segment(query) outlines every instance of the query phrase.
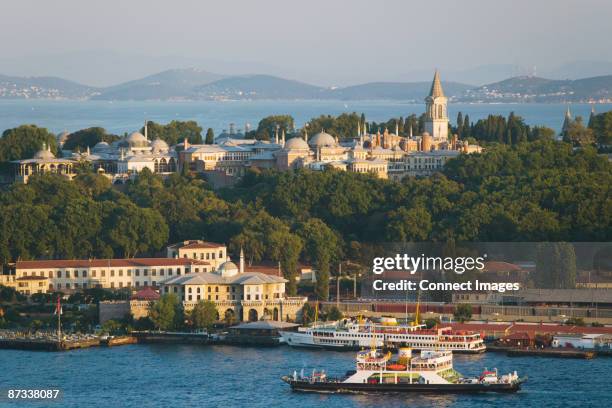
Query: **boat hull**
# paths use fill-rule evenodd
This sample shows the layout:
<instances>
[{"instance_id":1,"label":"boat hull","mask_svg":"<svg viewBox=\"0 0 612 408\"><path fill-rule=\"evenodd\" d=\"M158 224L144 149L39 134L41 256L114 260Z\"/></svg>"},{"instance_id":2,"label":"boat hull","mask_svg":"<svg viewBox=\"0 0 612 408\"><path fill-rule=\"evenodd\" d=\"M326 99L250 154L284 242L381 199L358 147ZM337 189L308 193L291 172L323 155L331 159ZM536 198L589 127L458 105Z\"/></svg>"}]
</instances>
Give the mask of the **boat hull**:
<instances>
[{"instance_id":1,"label":"boat hull","mask_svg":"<svg viewBox=\"0 0 612 408\"><path fill-rule=\"evenodd\" d=\"M283 381L289 384L292 390L296 392L339 393L407 393L411 392L422 393L513 393L520 390L521 383L517 382L508 384L484 384L484 383L472 384L383 384L328 382L314 382L295 380L289 377L283 377Z\"/></svg>"}]
</instances>

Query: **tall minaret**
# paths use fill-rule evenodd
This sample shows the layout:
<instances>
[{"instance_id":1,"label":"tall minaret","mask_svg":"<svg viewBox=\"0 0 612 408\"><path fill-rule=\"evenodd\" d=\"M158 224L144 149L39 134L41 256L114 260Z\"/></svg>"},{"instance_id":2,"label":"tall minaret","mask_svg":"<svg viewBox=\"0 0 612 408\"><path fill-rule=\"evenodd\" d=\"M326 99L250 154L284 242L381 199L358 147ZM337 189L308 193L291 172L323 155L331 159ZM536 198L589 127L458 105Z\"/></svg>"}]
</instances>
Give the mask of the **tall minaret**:
<instances>
[{"instance_id":1,"label":"tall minaret","mask_svg":"<svg viewBox=\"0 0 612 408\"><path fill-rule=\"evenodd\" d=\"M285 140L286 141L285 137L286 137L285 133L285 129L283 127L282 132L282 137L281 142L282 140L282 145L284 148L285 144Z\"/></svg>"},{"instance_id":2,"label":"tall minaret","mask_svg":"<svg viewBox=\"0 0 612 408\"><path fill-rule=\"evenodd\" d=\"M241 246L240 254L239 269L240 273L244 273L244 254L243 249Z\"/></svg>"},{"instance_id":3,"label":"tall minaret","mask_svg":"<svg viewBox=\"0 0 612 408\"><path fill-rule=\"evenodd\" d=\"M429 96L425 97L426 107L425 131L429 133L434 139L445 140L448 138L448 124L449 122L447 112L447 99L444 94L441 83L439 73L436 69Z\"/></svg>"},{"instance_id":4,"label":"tall minaret","mask_svg":"<svg viewBox=\"0 0 612 408\"><path fill-rule=\"evenodd\" d=\"M148 140L148 120L145 120L144 125L144 135L146 140Z\"/></svg>"},{"instance_id":5,"label":"tall minaret","mask_svg":"<svg viewBox=\"0 0 612 408\"><path fill-rule=\"evenodd\" d=\"M279 142L278 127L278 125L275 129L275 144L278 144Z\"/></svg>"}]
</instances>

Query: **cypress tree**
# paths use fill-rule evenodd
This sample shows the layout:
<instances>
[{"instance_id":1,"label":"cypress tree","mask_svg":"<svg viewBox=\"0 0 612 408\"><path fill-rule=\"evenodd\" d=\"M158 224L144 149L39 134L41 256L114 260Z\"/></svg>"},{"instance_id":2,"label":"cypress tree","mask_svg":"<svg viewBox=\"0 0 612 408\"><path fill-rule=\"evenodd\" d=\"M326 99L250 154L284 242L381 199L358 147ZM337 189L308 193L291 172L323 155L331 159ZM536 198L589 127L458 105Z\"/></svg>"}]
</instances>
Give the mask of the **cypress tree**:
<instances>
[{"instance_id":1,"label":"cypress tree","mask_svg":"<svg viewBox=\"0 0 612 408\"><path fill-rule=\"evenodd\" d=\"M205 144L213 144L214 142L214 132L212 128L208 128L206 135L205 142Z\"/></svg>"}]
</instances>

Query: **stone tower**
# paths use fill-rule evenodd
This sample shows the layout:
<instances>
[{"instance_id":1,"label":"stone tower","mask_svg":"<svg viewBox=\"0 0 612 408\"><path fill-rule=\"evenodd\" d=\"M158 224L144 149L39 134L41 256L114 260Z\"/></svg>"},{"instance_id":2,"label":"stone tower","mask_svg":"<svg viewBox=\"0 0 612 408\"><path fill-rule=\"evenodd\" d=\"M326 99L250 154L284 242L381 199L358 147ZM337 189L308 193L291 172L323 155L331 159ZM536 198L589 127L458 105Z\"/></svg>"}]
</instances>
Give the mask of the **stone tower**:
<instances>
[{"instance_id":1,"label":"stone tower","mask_svg":"<svg viewBox=\"0 0 612 408\"><path fill-rule=\"evenodd\" d=\"M436 69L429 96L425 98L426 106L426 110L425 131L429 133L434 140L447 140L448 136L448 125L449 123L447 111L447 100L442 89L440 78L438 71Z\"/></svg>"}]
</instances>

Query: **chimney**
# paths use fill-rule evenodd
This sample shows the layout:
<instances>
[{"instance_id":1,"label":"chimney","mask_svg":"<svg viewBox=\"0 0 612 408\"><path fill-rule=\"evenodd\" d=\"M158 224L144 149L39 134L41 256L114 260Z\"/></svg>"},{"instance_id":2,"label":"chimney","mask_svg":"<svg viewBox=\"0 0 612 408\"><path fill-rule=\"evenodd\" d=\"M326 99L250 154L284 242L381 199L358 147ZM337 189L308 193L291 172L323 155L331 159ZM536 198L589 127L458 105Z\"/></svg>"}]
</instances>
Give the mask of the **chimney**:
<instances>
[{"instance_id":1,"label":"chimney","mask_svg":"<svg viewBox=\"0 0 612 408\"><path fill-rule=\"evenodd\" d=\"M189 147L189 145L188 138L184 138L184 143L183 141L184 147L183 151L184 149L184 151L188 149Z\"/></svg>"}]
</instances>

